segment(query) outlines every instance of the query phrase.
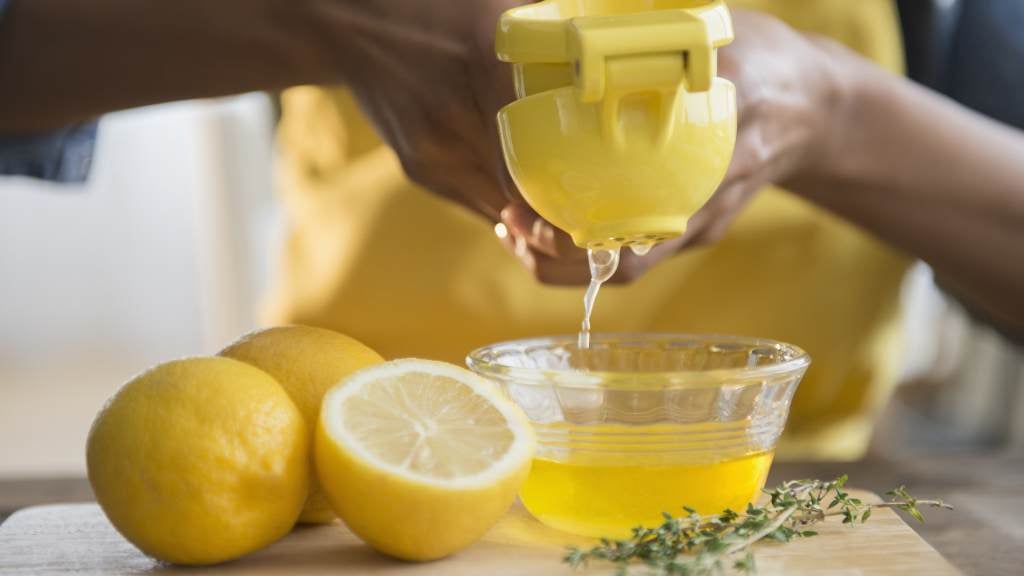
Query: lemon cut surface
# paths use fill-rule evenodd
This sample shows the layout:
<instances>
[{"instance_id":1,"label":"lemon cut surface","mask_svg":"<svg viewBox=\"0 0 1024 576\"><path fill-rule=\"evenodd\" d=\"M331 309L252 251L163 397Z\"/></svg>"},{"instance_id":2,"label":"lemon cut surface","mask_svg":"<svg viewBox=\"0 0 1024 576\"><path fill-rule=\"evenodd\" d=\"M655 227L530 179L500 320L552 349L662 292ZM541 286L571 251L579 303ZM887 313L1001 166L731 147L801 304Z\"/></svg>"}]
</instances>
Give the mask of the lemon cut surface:
<instances>
[{"instance_id":1,"label":"lemon cut surface","mask_svg":"<svg viewBox=\"0 0 1024 576\"><path fill-rule=\"evenodd\" d=\"M526 416L494 384L460 367L426 360L398 360L361 370L329 391L324 399L316 438L315 457L320 482L334 509L356 534L379 551L407 560L429 560L449 555L478 539L506 512L528 472L536 441Z\"/></svg>"}]
</instances>

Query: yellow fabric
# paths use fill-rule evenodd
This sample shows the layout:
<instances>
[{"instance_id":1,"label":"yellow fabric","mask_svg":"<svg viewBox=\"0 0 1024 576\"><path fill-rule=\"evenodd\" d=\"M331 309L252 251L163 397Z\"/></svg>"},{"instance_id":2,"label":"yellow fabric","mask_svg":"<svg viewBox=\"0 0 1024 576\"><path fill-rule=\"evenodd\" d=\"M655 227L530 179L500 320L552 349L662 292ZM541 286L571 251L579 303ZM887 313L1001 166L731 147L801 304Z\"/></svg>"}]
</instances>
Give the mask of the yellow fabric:
<instances>
[{"instance_id":1,"label":"yellow fabric","mask_svg":"<svg viewBox=\"0 0 1024 576\"><path fill-rule=\"evenodd\" d=\"M407 182L392 151L381 143L347 91L300 86L285 93L279 138L284 157L282 189L291 225L281 279L271 300L268 321L312 324L336 329L358 338L387 357L419 356L460 363L471 348L505 339L575 332L582 316L582 288L540 286L520 264L499 245L488 222ZM633 285L602 290L593 322L598 331L688 331L764 336L794 343L810 352L814 362L796 396L781 455L855 459L867 446L872 417L893 387L898 288L908 261L853 227L781 191L772 189L761 192L718 245L684 253L657 267ZM799 28L834 37L895 72L902 66L898 22L892 0L745 0L730 3L772 12Z\"/></svg>"}]
</instances>

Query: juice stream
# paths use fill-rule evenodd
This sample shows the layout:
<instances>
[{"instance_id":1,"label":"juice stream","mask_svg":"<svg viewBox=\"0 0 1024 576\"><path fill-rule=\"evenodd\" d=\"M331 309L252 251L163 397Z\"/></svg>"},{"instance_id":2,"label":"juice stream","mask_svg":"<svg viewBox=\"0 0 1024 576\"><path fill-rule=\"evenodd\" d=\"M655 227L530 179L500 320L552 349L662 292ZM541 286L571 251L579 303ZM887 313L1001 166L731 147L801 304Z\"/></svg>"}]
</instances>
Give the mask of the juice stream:
<instances>
[{"instance_id":1,"label":"juice stream","mask_svg":"<svg viewBox=\"0 0 1024 576\"><path fill-rule=\"evenodd\" d=\"M727 508L740 511L757 498L766 480L773 456L773 451L763 451L715 462L686 462L674 463L656 462L626 454L582 461L561 461L540 457L535 459L530 473L519 494L523 503L536 518L553 527L584 536L619 538L629 536L634 526L660 526L663 513L684 514L684 505L702 514L717 514ZM620 248L587 250L591 281L584 297L584 317L578 339L578 348L590 348L591 315L601 286L615 274L620 260ZM641 257L650 251L652 245L635 245L629 248Z\"/></svg>"},{"instance_id":2,"label":"juice stream","mask_svg":"<svg viewBox=\"0 0 1024 576\"><path fill-rule=\"evenodd\" d=\"M618 268L620 260L620 247L611 249L587 249L588 260L591 276L591 280L584 297L584 317L578 339L578 349L590 349L591 315L601 286L614 275ZM639 256L643 256L649 253L654 244L637 244L629 246L632 252Z\"/></svg>"},{"instance_id":3,"label":"juice stream","mask_svg":"<svg viewBox=\"0 0 1024 576\"><path fill-rule=\"evenodd\" d=\"M584 316L578 338L578 349L590 349L590 341L591 316L596 299L602 284L612 277L618 268L620 253L620 249L587 249L591 280L584 297Z\"/></svg>"}]
</instances>

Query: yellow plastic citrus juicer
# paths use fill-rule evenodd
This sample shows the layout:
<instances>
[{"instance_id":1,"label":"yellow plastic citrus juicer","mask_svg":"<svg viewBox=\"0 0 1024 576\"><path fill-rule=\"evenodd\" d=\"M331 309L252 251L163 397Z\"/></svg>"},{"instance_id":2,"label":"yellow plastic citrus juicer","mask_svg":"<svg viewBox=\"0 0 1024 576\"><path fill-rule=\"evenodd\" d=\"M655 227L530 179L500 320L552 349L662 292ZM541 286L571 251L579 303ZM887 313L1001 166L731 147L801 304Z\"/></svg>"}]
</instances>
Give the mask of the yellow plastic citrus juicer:
<instances>
[{"instance_id":1,"label":"yellow plastic citrus juicer","mask_svg":"<svg viewBox=\"0 0 1024 576\"><path fill-rule=\"evenodd\" d=\"M514 65L517 100L500 110L498 119L504 153L509 170L524 198L539 215L571 235L576 245L592 249L651 244L684 233L689 218L709 199L724 177L735 143L736 109L734 85L717 76L717 48L733 40L732 21L723 0L547 0L509 10L501 18L495 44L499 58Z\"/></svg>"}]
</instances>

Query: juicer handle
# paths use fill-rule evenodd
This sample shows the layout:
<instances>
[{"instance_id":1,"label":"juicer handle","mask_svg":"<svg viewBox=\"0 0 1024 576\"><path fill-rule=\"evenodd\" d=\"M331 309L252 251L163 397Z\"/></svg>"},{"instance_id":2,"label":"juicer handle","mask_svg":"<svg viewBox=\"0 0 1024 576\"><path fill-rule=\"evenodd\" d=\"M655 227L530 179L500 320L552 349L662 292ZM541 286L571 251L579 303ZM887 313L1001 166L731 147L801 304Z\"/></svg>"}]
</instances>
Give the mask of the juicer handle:
<instances>
[{"instance_id":1,"label":"juicer handle","mask_svg":"<svg viewBox=\"0 0 1024 576\"><path fill-rule=\"evenodd\" d=\"M609 60L605 70L605 87L602 98L596 104L599 108L601 131L603 137L621 150L627 146L626 123L630 124L631 140L641 139L661 150L671 138L676 121L676 113L685 113L685 101L680 93L681 71L679 54L656 54ZM654 78L662 78L665 82L650 82ZM675 77L674 81L666 80Z\"/></svg>"},{"instance_id":2,"label":"juicer handle","mask_svg":"<svg viewBox=\"0 0 1024 576\"><path fill-rule=\"evenodd\" d=\"M575 81L584 102L596 102L602 100L609 89L619 92L624 88L639 90L679 85L683 81L688 91L701 92L709 90L717 71L715 48L707 22L698 16L685 11L655 11L624 16L576 19L570 25L568 52L575 69ZM675 64L658 70L640 69L630 74L628 66L620 66L616 78L608 79L609 66L617 62L626 62L632 58L657 56L673 58ZM621 85L617 88L609 86L610 80Z\"/></svg>"},{"instance_id":3,"label":"juicer handle","mask_svg":"<svg viewBox=\"0 0 1024 576\"><path fill-rule=\"evenodd\" d=\"M706 20L685 11L665 11L634 14L626 16L582 19L573 21L570 28L568 52L574 63L575 81L582 102L600 104L602 132L619 147L625 147L626 139L620 115L624 99L635 97L634 104L643 107L654 127L648 130L656 146L660 148L670 139L681 88L689 92L709 91L717 72L715 48Z\"/></svg>"}]
</instances>

